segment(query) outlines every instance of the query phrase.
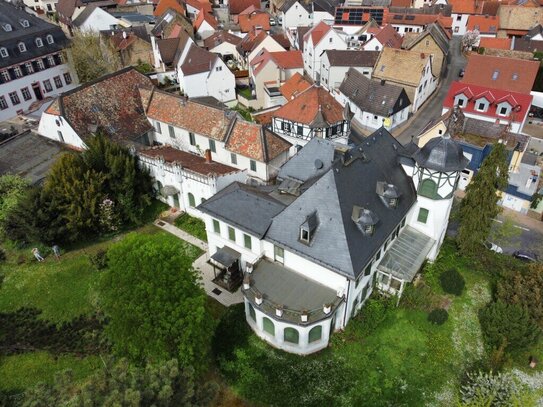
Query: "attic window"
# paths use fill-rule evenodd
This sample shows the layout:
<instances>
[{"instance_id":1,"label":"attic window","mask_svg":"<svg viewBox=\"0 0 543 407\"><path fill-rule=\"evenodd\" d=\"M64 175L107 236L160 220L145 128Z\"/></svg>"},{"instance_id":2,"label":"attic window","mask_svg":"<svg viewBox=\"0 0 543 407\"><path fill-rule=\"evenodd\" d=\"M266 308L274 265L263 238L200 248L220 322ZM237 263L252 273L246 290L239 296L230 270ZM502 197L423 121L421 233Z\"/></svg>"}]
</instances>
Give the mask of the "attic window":
<instances>
[{"instance_id":1,"label":"attic window","mask_svg":"<svg viewBox=\"0 0 543 407\"><path fill-rule=\"evenodd\" d=\"M376 214L372 211L368 209L356 205L353 206L352 217L353 222L355 223L357 227L364 235L369 236L373 235L376 225L380 221Z\"/></svg>"},{"instance_id":2,"label":"attic window","mask_svg":"<svg viewBox=\"0 0 543 407\"><path fill-rule=\"evenodd\" d=\"M308 245L311 241L314 236L316 230L318 225L318 217L316 211L305 217L307 218L305 220L300 227L300 231L299 238L300 242Z\"/></svg>"},{"instance_id":3,"label":"attic window","mask_svg":"<svg viewBox=\"0 0 543 407\"><path fill-rule=\"evenodd\" d=\"M54 43L54 39L52 35L50 35L50 34L46 36L46 40L48 44L52 44Z\"/></svg>"},{"instance_id":4,"label":"attic window","mask_svg":"<svg viewBox=\"0 0 543 407\"><path fill-rule=\"evenodd\" d=\"M35 42L37 47L41 47L43 46L43 42L41 38L37 37L39 38L36 38Z\"/></svg>"},{"instance_id":5,"label":"attic window","mask_svg":"<svg viewBox=\"0 0 543 407\"><path fill-rule=\"evenodd\" d=\"M20 19L19 21L22 27L24 28L28 28L30 25L28 20L24 19Z\"/></svg>"},{"instance_id":6,"label":"attic window","mask_svg":"<svg viewBox=\"0 0 543 407\"><path fill-rule=\"evenodd\" d=\"M11 32L12 30L12 26L9 24L3 24L2 27L5 32Z\"/></svg>"},{"instance_id":7,"label":"attic window","mask_svg":"<svg viewBox=\"0 0 543 407\"><path fill-rule=\"evenodd\" d=\"M20 42L18 45L18 48L21 53L24 52L26 52L26 47L24 43Z\"/></svg>"},{"instance_id":8,"label":"attic window","mask_svg":"<svg viewBox=\"0 0 543 407\"><path fill-rule=\"evenodd\" d=\"M384 182L377 182L376 192L380 197L383 202L387 207L392 209L396 208L401 194L400 193L395 185Z\"/></svg>"},{"instance_id":9,"label":"attic window","mask_svg":"<svg viewBox=\"0 0 543 407\"><path fill-rule=\"evenodd\" d=\"M3 58L8 57L8 52L6 48L2 47L1 49L0 47L0 56Z\"/></svg>"},{"instance_id":10,"label":"attic window","mask_svg":"<svg viewBox=\"0 0 543 407\"><path fill-rule=\"evenodd\" d=\"M497 79L499 75L499 70L495 70L492 75L492 80L497 80Z\"/></svg>"},{"instance_id":11,"label":"attic window","mask_svg":"<svg viewBox=\"0 0 543 407\"><path fill-rule=\"evenodd\" d=\"M513 73L512 76L512 80L516 80L518 79L518 75L517 73Z\"/></svg>"}]
</instances>

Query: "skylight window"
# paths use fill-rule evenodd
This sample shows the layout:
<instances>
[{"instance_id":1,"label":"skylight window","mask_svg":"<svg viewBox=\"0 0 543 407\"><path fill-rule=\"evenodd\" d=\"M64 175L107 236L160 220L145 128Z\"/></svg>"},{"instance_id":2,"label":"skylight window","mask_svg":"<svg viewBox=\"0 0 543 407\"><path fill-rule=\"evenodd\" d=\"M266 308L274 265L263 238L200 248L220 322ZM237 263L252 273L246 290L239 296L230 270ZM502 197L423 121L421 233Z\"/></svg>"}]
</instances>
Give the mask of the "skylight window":
<instances>
[{"instance_id":1,"label":"skylight window","mask_svg":"<svg viewBox=\"0 0 543 407\"><path fill-rule=\"evenodd\" d=\"M518 79L518 75L517 73L513 73L512 76L512 80L516 80Z\"/></svg>"},{"instance_id":2,"label":"skylight window","mask_svg":"<svg viewBox=\"0 0 543 407\"><path fill-rule=\"evenodd\" d=\"M2 26L3 30L7 32L11 32L12 30L12 26L9 24L3 24Z\"/></svg>"},{"instance_id":3,"label":"skylight window","mask_svg":"<svg viewBox=\"0 0 543 407\"><path fill-rule=\"evenodd\" d=\"M492 80L497 80L499 76L499 70L495 70L492 75Z\"/></svg>"},{"instance_id":4,"label":"skylight window","mask_svg":"<svg viewBox=\"0 0 543 407\"><path fill-rule=\"evenodd\" d=\"M30 25L28 20L26 19L20 19L19 21L22 27L24 28L28 28Z\"/></svg>"}]
</instances>

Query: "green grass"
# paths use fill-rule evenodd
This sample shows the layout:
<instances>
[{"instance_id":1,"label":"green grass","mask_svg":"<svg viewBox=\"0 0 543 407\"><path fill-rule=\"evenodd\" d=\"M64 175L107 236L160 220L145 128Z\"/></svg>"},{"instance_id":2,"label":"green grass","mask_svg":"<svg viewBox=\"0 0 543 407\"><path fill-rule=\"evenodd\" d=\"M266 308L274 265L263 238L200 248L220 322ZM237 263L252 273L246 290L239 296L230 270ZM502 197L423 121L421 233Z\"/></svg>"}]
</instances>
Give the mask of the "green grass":
<instances>
[{"instance_id":1,"label":"green grass","mask_svg":"<svg viewBox=\"0 0 543 407\"><path fill-rule=\"evenodd\" d=\"M201 220L190 215L185 213L180 216L176 218L174 222L175 226L188 233L203 241L207 242L207 236L205 227L205 223Z\"/></svg>"},{"instance_id":2,"label":"green grass","mask_svg":"<svg viewBox=\"0 0 543 407\"><path fill-rule=\"evenodd\" d=\"M252 92L250 87L247 87L243 88L238 88L238 94L242 96L247 99L252 99Z\"/></svg>"},{"instance_id":3,"label":"green grass","mask_svg":"<svg viewBox=\"0 0 543 407\"><path fill-rule=\"evenodd\" d=\"M0 357L0 390L12 392L22 391L40 382L53 383L55 374L69 368L73 371L75 380L82 380L89 376L94 372L103 366L98 356L91 356L83 358L67 355L62 355L55 358L47 352L34 352L4 357Z\"/></svg>"}]
</instances>

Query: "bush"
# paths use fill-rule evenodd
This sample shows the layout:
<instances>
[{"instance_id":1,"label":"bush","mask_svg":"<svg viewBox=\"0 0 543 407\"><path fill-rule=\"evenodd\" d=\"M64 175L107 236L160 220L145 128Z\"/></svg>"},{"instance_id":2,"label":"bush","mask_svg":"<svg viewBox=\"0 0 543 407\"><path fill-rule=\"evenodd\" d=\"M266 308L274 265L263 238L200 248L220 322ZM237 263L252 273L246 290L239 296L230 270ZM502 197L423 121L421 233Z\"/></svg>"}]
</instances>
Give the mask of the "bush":
<instances>
[{"instance_id":1,"label":"bush","mask_svg":"<svg viewBox=\"0 0 543 407\"><path fill-rule=\"evenodd\" d=\"M497 301L490 304L479 311L479 318L485 342L489 348L494 349L504 347L506 351L520 350L536 342L540 334L540 330L537 324L534 323L528 312L519 305L505 303L501 301Z\"/></svg>"},{"instance_id":2,"label":"bush","mask_svg":"<svg viewBox=\"0 0 543 407\"><path fill-rule=\"evenodd\" d=\"M363 329L365 334L370 334L385 320L388 315L390 310L393 306L394 297L387 298L381 297L383 298L372 298L368 299L365 305L362 309L361 316Z\"/></svg>"},{"instance_id":3,"label":"bush","mask_svg":"<svg viewBox=\"0 0 543 407\"><path fill-rule=\"evenodd\" d=\"M448 269L440 274L440 283L442 288L446 293L453 294L457 296L461 295L465 286L465 281L461 274L455 269Z\"/></svg>"},{"instance_id":4,"label":"bush","mask_svg":"<svg viewBox=\"0 0 543 407\"><path fill-rule=\"evenodd\" d=\"M428 316L428 320L429 322L437 325L441 325L445 323L447 321L448 317L448 313L445 309L441 308L436 308L430 312Z\"/></svg>"},{"instance_id":5,"label":"bush","mask_svg":"<svg viewBox=\"0 0 543 407\"><path fill-rule=\"evenodd\" d=\"M501 373L495 374L491 372L480 372L468 373L466 383L462 385L460 390L462 403L469 405L482 405L495 407L508 406L512 405L515 398L519 391L514 380L510 375Z\"/></svg>"},{"instance_id":6,"label":"bush","mask_svg":"<svg viewBox=\"0 0 543 407\"><path fill-rule=\"evenodd\" d=\"M98 252L92 255L89 255L89 259L92 265L98 270L102 270L106 268L107 266L107 251L105 250L99 250Z\"/></svg>"}]
</instances>

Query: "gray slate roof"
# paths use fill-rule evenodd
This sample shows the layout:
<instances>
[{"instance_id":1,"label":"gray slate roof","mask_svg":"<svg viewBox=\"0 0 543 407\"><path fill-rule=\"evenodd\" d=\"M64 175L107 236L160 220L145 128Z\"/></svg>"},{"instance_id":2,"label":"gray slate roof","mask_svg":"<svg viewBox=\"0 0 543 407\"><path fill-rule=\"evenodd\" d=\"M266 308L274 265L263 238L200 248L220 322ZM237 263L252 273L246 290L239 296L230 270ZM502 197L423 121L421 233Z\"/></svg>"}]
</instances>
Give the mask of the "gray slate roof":
<instances>
[{"instance_id":1,"label":"gray slate roof","mask_svg":"<svg viewBox=\"0 0 543 407\"><path fill-rule=\"evenodd\" d=\"M387 116L391 113L393 114L403 109L411 103L403 87L371 80L366 77L361 73L354 69L350 68L339 89L351 102L363 111L382 116Z\"/></svg>"},{"instance_id":2,"label":"gray slate roof","mask_svg":"<svg viewBox=\"0 0 543 407\"><path fill-rule=\"evenodd\" d=\"M403 147L385 129L380 129L351 151L351 154L362 153L364 158L355 159L348 165L344 165L341 157L337 156L333 165L298 198L274 218L265 239L271 242L347 277L356 279L384 242L400 223L416 200L416 193L411 179L406 174L398 163L399 154L403 151ZM379 219L373 236L365 236L351 218L354 205L370 209ZM384 181L397 187L401 196L395 209L391 209L386 206L376 192L377 183ZM316 210L318 225L309 246L298 240L300 225Z\"/></svg>"},{"instance_id":3,"label":"gray slate roof","mask_svg":"<svg viewBox=\"0 0 543 407\"><path fill-rule=\"evenodd\" d=\"M12 31L7 32L0 27L0 46L8 49L9 57L5 58L0 58L0 68L6 67L60 51L68 45L68 40L65 34L59 27L27 13L22 9L17 8L11 4L4 1L0 1L0 26L7 24L11 25ZM18 42L23 42L26 47L26 51L21 53L18 47ZM54 44L48 44L45 37L49 34L53 35ZM43 47L38 47L35 42L37 37L41 38L43 43ZM29 24L27 28L23 27L20 22L21 19L28 20Z\"/></svg>"},{"instance_id":4,"label":"gray slate roof","mask_svg":"<svg viewBox=\"0 0 543 407\"><path fill-rule=\"evenodd\" d=\"M334 160L336 144L328 140L314 137L293 157L282 166L277 177L280 180L290 179L299 181L303 183L311 179L321 175L325 172L329 170ZM322 168L317 168L321 163Z\"/></svg>"},{"instance_id":5,"label":"gray slate roof","mask_svg":"<svg viewBox=\"0 0 543 407\"><path fill-rule=\"evenodd\" d=\"M258 189L238 182L235 182L228 186L200 205L199 204L198 209L207 214L228 223L237 228L261 239L265 234L274 217L284 209L284 205Z\"/></svg>"},{"instance_id":6,"label":"gray slate roof","mask_svg":"<svg viewBox=\"0 0 543 407\"><path fill-rule=\"evenodd\" d=\"M427 142L424 146L413 155L413 157L419 166L434 170L443 172L460 171L464 169L469 164L469 159L464 156L461 146L450 137L446 132L444 136L436 137Z\"/></svg>"},{"instance_id":7,"label":"gray slate roof","mask_svg":"<svg viewBox=\"0 0 543 407\"><path fill-rule=\"evenodd\" d=\"M326 52L330 66L355 67L374 67L380 53L379 51L371 51L349 50L327 50Z\"/></svg>"}]
</instances>

